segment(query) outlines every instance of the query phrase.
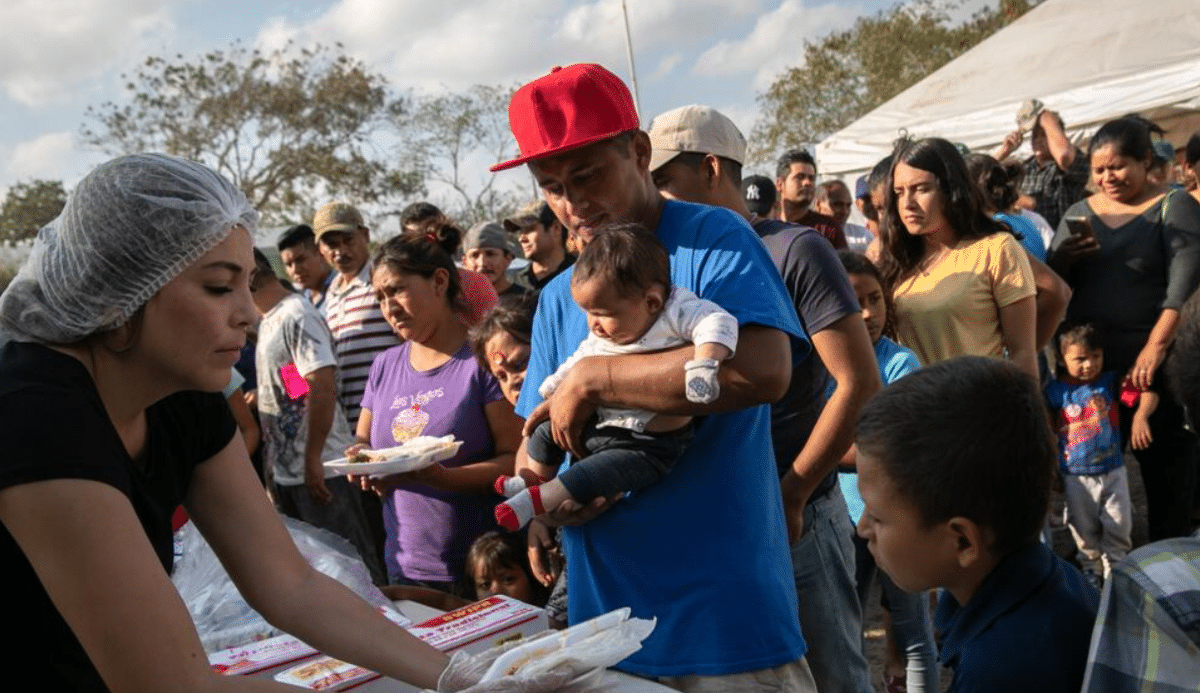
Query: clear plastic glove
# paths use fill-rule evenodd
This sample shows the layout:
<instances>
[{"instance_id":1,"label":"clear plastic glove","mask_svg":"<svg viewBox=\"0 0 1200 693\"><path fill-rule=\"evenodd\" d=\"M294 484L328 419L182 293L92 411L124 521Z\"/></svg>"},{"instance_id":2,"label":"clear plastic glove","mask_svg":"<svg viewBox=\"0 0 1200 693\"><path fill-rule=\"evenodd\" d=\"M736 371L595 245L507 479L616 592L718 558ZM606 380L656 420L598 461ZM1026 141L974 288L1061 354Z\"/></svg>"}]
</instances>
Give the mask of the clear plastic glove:
<instances>
[{"instance_id":1,"label":"clear plastic glove","mask_svg":"<svg viewBox=\"0 0 1200 693\"><path fill-rule=\"evenodd\" d=\"M655 629L655 620L629 618L630 609L626 608L613 611L559 632L548 632L530 639L509 643L476 655L455 652L438 681L438 693L541 693L545 692L576 693L595 689L606 669L641 649L641 643Z\"/></svg>"},{"instance_id":2,"label":"clear plastic glove","mask_svg":"<svg viewBox=\"0 0 1200 693\"><path fill-rule=\"evenodd\" d=\"M532 677L515 677L509 676L486 682L480 681L496 659L514 646L524 644L524 641L517 641L475 655L460 651L453 654L448 665L438 680L437 693L547 693L560 690L578 675L569 665L541 673Z\"/></svg>"},{"instance_id":3,"label":"clear plastic glove","mask_svg":"<svg viewBox=\"0 0 1200 693\"><path fill-rule=\"evenodd\" d=\"M689 401L704 404L710 403L716 400L721 392L717 375L719 364L715 359L708 359L702 358L689 361L685 364L686 397Z\"/></svg>"}]
</instances>

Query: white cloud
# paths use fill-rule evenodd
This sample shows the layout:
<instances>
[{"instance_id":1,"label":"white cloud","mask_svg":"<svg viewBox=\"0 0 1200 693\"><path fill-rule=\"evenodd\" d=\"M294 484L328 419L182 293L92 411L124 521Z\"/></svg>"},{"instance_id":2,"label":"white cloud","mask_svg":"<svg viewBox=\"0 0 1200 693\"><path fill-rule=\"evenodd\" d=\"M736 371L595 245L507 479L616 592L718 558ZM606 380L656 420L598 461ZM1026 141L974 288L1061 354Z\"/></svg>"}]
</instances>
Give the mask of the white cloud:
<instances>
[{"instance_id":1,"label":"white cloud","mask_svg":"<svg viewBox=\"0 0 1200 693\"><path fill-rule=\"evenodd\" d=\"M279 20L271 23L257 36L259 46L278 47L290 39L303 43L318 40L327 43L341 41L347 49L384 73L394 85L424 90L459 89L478 83L517 83L546 73L551 66L583 62L601 62L624 76L627 71L625 36L620 0L496 0L492 2L391 2L387 0L342 0L324 14L303 25ZM730 3L725 0L658 0L648 3L629 2L630 29L639 62L657 63L666 52L706 46L710 35L756 11L762 0Z\"/></svg>"},{"instance_id":2,"label":"white cloud","mask_svg":"<svg viewBox=\"0 0 1200 693\"><path fill-rule=\"evenodd\" d=\"M73 92L85 83L138 53L137 46L148 42L164 40L174 28L169 12L178 0L5 0L0 5L0 90L16 102L29 106L66 101L75 96Z\"/></svg>"},{"instance_id":3,"label":"white cloud","mask_svg":"<svg viewBox=\"0 0 1200 693\"><path fill-rule=\"evenodd\" d=\"M660 60L658 65L649 77L652 79L660 79L665 77L674 71L683 61L683 56L679 53L673 53Z\"/></svg>"},{"instance_id":4,"label":"white cloud","mask_svg":"<svg viewBox=\"0 0 1200 693\"><path fill-rule=\"evenodd\" d=\"M5 160L4 179L13 182L29 181L33 179L60 180L69 188L93 166L107 157L97 152L84 154L77 149L73 131L45 133L38 137L13 146Z\"/></svg>"},{"instance_id":5,"label":"white cloud","mask_svg":"<svg viewBox=\"0 0 1200 693\"><path fill-rule=\"evenodd\" d=\"M836 29L849 26L862 12L862 7L856 4L837 3L809 6L802 0L784 0L777 8L760 16L751 32L743 38L736 40L722 40L704 52L697 60L694 71L701 76L729 76L753 74L753 87L759 91L764 90L784 68L802 62L804 40L818 38Z\"/></svg>"}]
</instances>

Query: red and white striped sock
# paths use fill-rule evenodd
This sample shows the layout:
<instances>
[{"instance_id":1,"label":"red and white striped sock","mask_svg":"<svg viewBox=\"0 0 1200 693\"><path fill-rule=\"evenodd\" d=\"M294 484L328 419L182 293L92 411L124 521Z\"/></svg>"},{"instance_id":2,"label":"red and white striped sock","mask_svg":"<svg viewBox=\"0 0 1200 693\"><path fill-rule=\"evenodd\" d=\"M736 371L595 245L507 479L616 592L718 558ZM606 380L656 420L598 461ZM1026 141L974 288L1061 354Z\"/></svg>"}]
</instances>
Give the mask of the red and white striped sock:
<instances>
[{"instance_id":1,"label":"red and white striped sock","mask_svg":"<svg viewBox=\"0 0 1200 693\"><path fill-rule=\"evenodd\" d=\"M540 487L534 486L521 492L515 496L496 506L494 514L499 525L514 532L529 523L534 517L545 513L541 498Z\"/></svg>"}]
</instances>

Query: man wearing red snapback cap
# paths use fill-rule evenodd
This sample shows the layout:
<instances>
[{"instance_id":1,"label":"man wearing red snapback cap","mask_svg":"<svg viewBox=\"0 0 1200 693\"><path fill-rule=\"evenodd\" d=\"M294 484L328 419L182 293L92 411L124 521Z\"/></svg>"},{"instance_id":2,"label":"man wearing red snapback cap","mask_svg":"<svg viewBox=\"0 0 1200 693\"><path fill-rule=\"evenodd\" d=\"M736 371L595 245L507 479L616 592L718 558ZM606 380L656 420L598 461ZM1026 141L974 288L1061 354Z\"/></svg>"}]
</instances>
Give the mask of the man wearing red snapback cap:
<instances>
[{"instance_id":1,"label":"man wearing red snapback cap","mask_svg":"<svg viewBox=\"0 0 1200 693\"><path fill-rule=\"evenodd\" d=\"M777 271L746 221L725 209L664 200L649 177L650 141L640 127L630 94L619 78L597 64L562 67L516 91L508 115L522 155L492 170L527 163L553 213L584 242L611 223L638 222L654 230L672 258L672 282L719 304L739 319L739 352L721 368L721 397L711 405L692 405L684 395L684 363L691 357L689 347L650 354L588 358L576 365L551 399L542 404L536 385L559 366L588 334L588 320L569 295L571 268L545 285L535 314L529 366L516 411L533 421L544 412L550 416L556 436L577 451L579 431L599 404L704 417L675 472L659 483L618 500L598 501L583 509L568 503L550 515L571 525L564 529L570 619L574 624L618 607L630 606L635 617L656 617L659 624L640 650L617 666L686 691L815 691L800 634L779 483L771 445L769 403L783 395L790 377L789 335L806 339ZM531 541L541 541L547 529L535 522Z\"/></svg>"}]
</instances>

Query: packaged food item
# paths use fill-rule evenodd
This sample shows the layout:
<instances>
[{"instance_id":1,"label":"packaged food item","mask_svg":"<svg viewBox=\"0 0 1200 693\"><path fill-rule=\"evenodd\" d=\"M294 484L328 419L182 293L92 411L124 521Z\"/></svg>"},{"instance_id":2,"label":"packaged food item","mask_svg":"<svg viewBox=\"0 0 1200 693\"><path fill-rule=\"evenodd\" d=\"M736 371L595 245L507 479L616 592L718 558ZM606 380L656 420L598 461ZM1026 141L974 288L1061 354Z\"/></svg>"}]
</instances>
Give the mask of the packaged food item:
<instances>
[{"instance_id":1,"label":"packaged food item","mask_svg":"<svg viewBox=\"0 0 1200 693\"><path fill-rule=\"evenodd\" d=\"M307 688L311 690L344 690L381 677L378 673L326 656L321 656L275 674L274 679L282 683Z\"/></svg>"},{"instance_id":2,"label":"packaged food item","mask_svg":"<svg viewBox=\"0 0 1200 693\"><path fill-rule=\"evenodd\" d=\"M515 639L527 638L546 630L548 626L546 614L542 609L502 595L497 595L408 627L411 633L442 652L450 653L461 649L471 653L476 653Z\"/></svg>"},{"instance_id":3,"label":"packaged food item","mask_svg":"<svg viewBox=\"0 0 1200 693\"><path fill-rule=\"evenodd\" d=\"M300 640L288 634L282 634L277 636L218 651L209 655L210 666L215 670L226 675L252 675L314 657L320 653ZM411 624L410 620L389 606L379 606L379 611L387 618L401 627L405 627Z\"/></svg>"},{"instance_id":4,"label":"packaged food item","mask_svg":"<svg viewBox=\"0 0 1200 693\"><path fill-rule=\"evenodd\" d=\"M317 651L291 635L284 634L263 640L249 643L243 646L230 648L213 653L209 657L210 666L215 670L225 675L250 675L274 667L291 663L316 655Z\"/></svg>"}]
</instances>

